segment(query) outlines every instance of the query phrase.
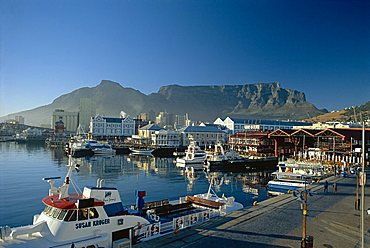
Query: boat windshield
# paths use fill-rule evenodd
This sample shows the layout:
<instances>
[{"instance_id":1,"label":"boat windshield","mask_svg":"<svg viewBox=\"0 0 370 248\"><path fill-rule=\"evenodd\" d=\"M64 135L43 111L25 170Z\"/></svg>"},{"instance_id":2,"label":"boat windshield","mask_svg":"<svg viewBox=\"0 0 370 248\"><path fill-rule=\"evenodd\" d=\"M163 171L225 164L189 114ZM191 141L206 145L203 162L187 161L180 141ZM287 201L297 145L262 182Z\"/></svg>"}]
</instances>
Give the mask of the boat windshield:
<instances>
[{"instance_id":1,"label":"boat windshield","mask_svg":"<svg viewBox=\"0 0 370 248\"><path fill-rule=\"evenodd\" d=\"M96 209L95 208L91 208L77 209L79 210L73 209L63 209L55 208L50 206L46 206L43 212L46 215L54 219L67 221L67 222L79 220L83 220L94 219L99 217L99 215Z\"/></svg>"}]
</instances>

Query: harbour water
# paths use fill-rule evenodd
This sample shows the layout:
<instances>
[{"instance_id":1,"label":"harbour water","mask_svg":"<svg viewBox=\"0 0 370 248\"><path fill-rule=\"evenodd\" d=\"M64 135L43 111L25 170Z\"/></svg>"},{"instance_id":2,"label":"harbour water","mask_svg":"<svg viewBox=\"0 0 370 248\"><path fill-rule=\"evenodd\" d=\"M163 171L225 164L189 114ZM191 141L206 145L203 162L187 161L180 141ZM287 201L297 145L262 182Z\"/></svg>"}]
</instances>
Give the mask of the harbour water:
<instances>
[{"instance_id":1,"label":"harbour water","mask_svg":"<svg viewBox=\"0 0 370 248\"><path fill-rule=\"evenodd\" d=\"M135 204L135 190L143 190L147 191L146 201L151 201L163 199L176 199L181 196L207 192L209 185L209 178L214 177L214 189L221 197L223 193L228 196L233 196L245 206L250 206L253 202L265 200L268 196L265 188L261 185L267 182L269 174L264 172L253 174L230 174L216 173L208 174L202 171L197 171L194 176L187 175L180 169L176 167L173 158L161 158L132 155L118 155L109 157L99 156L77 159L79 170L74 172L73 179L76 185L82 189L86 186L95 186L98 178L104 179L104 186L118 188L124 205ZM57 186L61 185L67 170L68 159L62 150L52 150L41 144L18 144L14 142L2 142L0 146L0 225L17 226L31 224L33 215L41 212L44 207L40 199L48 194L49 183L42 181L42 177L60 176L62 178L56 182Z\"/></svg>"}]
</instances>

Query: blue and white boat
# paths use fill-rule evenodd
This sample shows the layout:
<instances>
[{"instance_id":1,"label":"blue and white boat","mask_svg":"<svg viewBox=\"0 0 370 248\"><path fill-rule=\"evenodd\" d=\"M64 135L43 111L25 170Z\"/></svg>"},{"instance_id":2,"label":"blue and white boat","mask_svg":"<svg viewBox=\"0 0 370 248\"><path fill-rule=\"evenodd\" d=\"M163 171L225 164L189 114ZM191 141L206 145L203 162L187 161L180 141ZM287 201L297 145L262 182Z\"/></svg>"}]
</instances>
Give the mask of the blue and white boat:
<instances>
[{"instance_id":1,"label":"blue and white boat","mask_svg":"<svg viewBox=\"0 0 370 248\"><path fill-rule=\"evenodd\" d=\"M144 202L145 191L137 191L137 198L136 205L128 206L123 205L118 188L102 187L102 179L98 179L96 187L85 187L81 192L72 179L73 172L78 166L74 159L70 156L68 171L63 184L59 187L55 187L55 180L61 177L42 178L50 184L49 194L42 199L45 209L39 214L34 215L32 224L19 227L0 226L0 248L41 248L45 247L64 248L101 248L132 247L132 244L175 233L182 229L198 225L212 218L219 217L243 208L242 204L235 201L235 197L217 196L215 192L211 192L212 182L207 193L181 197L177 200L164 200L149 202ZM77 193L69 193L70 184L75 189Z\"/></svg>"},{"instance_id":2,"label":"blue and white boat","mask_svg":"<svg viewBox=\"0 0 370 248\"><path fill-rule=\"evenodd\" d=\"M273 180L269 181L267 185L268 193L268 194L273 195L278 195L288 193L288 191L293 191L299 189L305 188L308 185L312 183L312 178L309 176L296 173L282 172L275 172L271 174L275 177Z\"/></svg>"},{"instance_id":3,"label":"blue and white boat","mask_svg":"<svg viewBox=\"0 0 370 248\"><path fill-rule=\"evenodd\" d=\"M176 166L180 168L186 168L190 166L194 167L196 169L202 169L203 167L204 162L206 159L206 152L201 149L196 143L194 140L191 140L189 145L186 151L185 152L185 157L179 158L176 159Z\"/></svg>"},{"instance_id":4,"label":"blue and white boat","mask_svg":"<svg viewBox=\"0 0 370 248\"><path fill-rule=\"evenodd\" d=\"M116 152L111 146L107 144L103 144L98 142L95 140L86 140L84 146L92 150L95 156L96 155L114 155Z\"/></svg>"}]
</instances>

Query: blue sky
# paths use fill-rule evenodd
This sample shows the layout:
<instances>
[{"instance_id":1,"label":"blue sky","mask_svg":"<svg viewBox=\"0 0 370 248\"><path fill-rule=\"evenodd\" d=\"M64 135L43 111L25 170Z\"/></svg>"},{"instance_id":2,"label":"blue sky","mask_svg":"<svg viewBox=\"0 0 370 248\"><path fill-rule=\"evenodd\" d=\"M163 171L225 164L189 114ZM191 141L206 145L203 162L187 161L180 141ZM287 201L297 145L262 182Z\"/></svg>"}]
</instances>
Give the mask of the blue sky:
<instances>
[{"instance_id":1,"label":"blue sky","mask_svg":"<svg viewBox=\"0 0 370 248\"><path fill-rule=\"evenodd\" d=\"M225 0L201 1L181 0L142 1L46 0L0 0L0 116L48 104L57 97L81 87L97 85L102 79L109 79L120 83L125 87L131 87L146 93L157 92L160 86L169 84L192 85L207 85L238 84L279 81L283 87L303 91L307 99L318 107L331 110L364 103L370 99L370 1L317 0L269 1L237 1Z\"/></svg>"}]
</instances>

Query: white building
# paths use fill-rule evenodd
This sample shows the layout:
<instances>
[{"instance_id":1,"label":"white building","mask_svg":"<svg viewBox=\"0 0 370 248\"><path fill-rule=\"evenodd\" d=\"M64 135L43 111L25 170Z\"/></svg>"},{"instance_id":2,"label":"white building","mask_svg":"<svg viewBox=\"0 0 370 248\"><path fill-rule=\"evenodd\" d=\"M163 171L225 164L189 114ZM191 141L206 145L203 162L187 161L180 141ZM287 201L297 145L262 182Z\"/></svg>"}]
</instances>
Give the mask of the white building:
<instances>
[{"instance_id":1,"label":"white building","mask_svg":"<svg viewBox=\"0 0 370 248\"><path fill-rule=\"evenodd\" d=\"M79 112L79 123L84 130L88 130L89 128L90 122L92 117L96 116L96 109L95 102L90 98L82 98L80 99Z\"/></svg>"},{"instance_id":2,"label":"white building","mask_svg":"<svg viewBox=\"0 0 370 248\"><path fill-rule=\"evenodd\" d=\"M72 112L66 111L62 109L55 109L53 112L51 124L52 129L53 128L56 122L61 121L64 123L65 129L67 131L72 132L76 132L78 125L79 122L78 117L78 112Z\"/></svg>"},{"instance_id":3,"label":"white building","mask_svg":"<svg viewBox=\"0 0 370 248\"><path fill-rule=\"evenodd\" d=\"M138 135L133 135L132 138L133 143L138 144L145 145L149 145L153 144L152 139L152 135L159 131L164 130L163 128L157 125L152 123L153 124L148 124L138 129Z\"/></svg>"},{"instance_id":4,"label":"white building","mask_svg":"<svg viewBox=\"0 0 370 248\"><path fill-rule=\"evenodd\" d=\"M223 120L221 118L217 118L213 124L222 125L228 128L234 134L238 132L255 131L265 131L281 129L292 129L295 127L312 126L312 123L302 122L291 121L263 120L244 119L232 118L228 117Z\"/></svg>"},{"instance_id":5,"label":"white building","mask_svg":"<svg viewBox=\"0 0 370 248\"><path fill-rule=\"evenodd\" d=\"M353 128L360 127L362 126L350 123L332 122L328 122L320 123L322 122L318 122L316 123L312 123L314 124L307 126L303 126L295 127L292 129L297 129L301 128L308 129L314 129L321 130L329 128Z\"/></svg>"},{"instance_id":6,"label":"white building","mask_svg":"<svg viewBox=\"0 0 370 248\"><path fill-rule=\"evenodd\" d=\"M25 123L25 119L24 116L15 116L15 120L20 124L24 124Z\"/></svg>"},{"instance_id":7,"label":"white building","mask_svg":"<svg viewBox=\"0 0 370 248\"><path fill-rule=\"evenodd\" d=\"M94 137L101 137L99 138L108 137L126 137L131 136L135 134L135 120L128 115L121 115L121 117L106 117L99 115L91 118L90 125L90 131Z\"/></svg>"},{"instance_id":8,"label":"white building","mask_svg":"<svg viewBox=\"0 0 370 248\"><path fill-rule=\"evenodd\" d=\"M163 130L163 128L155 124L148 124L138 129L138 136L140 136L142 138L151 139L152 135L157 131Z\"/></svg>"},{"instance_id":9,"label":"white building","mask_svg":"<svg viewBox=\"0 0 370 248\"><path fill-rule=\"evenodd\" d=\"M158 130L160 131L155 131L151 136L152 145L163 147L176 147L180 146L180 136L179 132L171 130Z\"/></svg>"},{"instance_id":10,"label":"white building","mask_svg":"<svg viewBox=\"0 0 370 248\"><path fill-rule=\"evenodd\" d=\"M189 145L191 139L197 142L198 145L203 146L213 145L218 143L219 142L224 143L225 141L225 136L226 136L225 132L213 125L209 126L189 126L185 128L180 129L182 145L187 146Z\"/></svg>"}]
</instances>

